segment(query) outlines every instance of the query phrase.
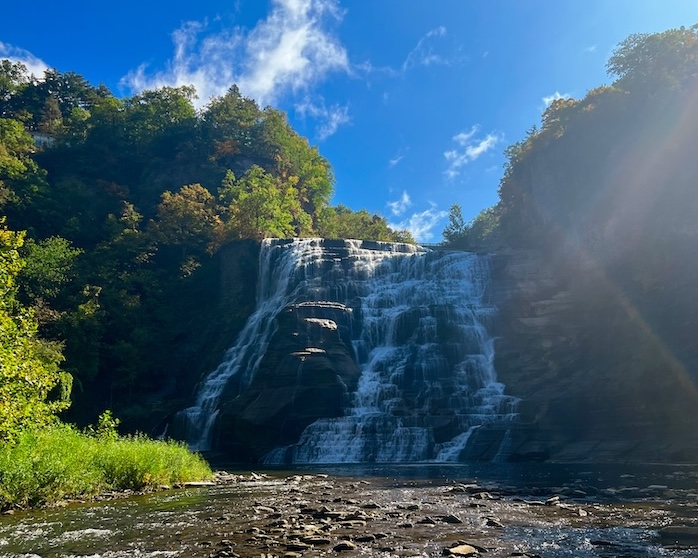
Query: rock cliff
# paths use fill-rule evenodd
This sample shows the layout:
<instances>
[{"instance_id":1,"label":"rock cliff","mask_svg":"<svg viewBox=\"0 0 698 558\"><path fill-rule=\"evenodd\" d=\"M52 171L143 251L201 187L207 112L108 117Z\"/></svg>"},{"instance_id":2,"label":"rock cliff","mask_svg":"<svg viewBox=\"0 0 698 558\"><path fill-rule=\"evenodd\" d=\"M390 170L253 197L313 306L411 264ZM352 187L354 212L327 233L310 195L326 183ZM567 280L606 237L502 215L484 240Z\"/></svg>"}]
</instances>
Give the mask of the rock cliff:
<instances>
[{"instance_id":1,"label":"rock cliff","mask_svg":"<svg viewBox=\"0 0 698 558\"><path fill-rule=\"evenodd\" d=\"M498 307L499 336L496 348L496 366L499 378L511 393L520 397L521 424L512 434L510 460L606 461L698 461L698 437L695 431L695 411L698 407L698 393L695 386L698 357L696 347L667 342L678 319L688 327L697 320L692 301L673 316L653 316L652 309L662 305L659 294L641 299L628 282L588 259L571 264L569 257L556 260L535 251L512 251L495 256L492 282L494 298Z\"/></svg>"},{"instance_id":2,"label":"rock cliff","mask_svg":"<svg viewBox=\"0 0 698 558\"><path fill-rule=\"evenodd\" d=\"M491 256L490 298L498 309L496 321L495 369L508 394L520 398L518 424L488 423L474 430L460 460L698 462L698 436L694 428L698 397L696 386L698 348L691 337L698 328L698 312L689 294L698 277L698 265L687 263L672 286L664 288L629 279L631 274L593 260L531 250L502 250ZM250 385L245 390L231 380L221 400L213 446L234 460L257 462L274 448L291 447L307 426L317 420L344 415L361 374L351 342L361 321L357 304L351 307L338 303L303 302L286 305L275 317L275 329ZM237 247L221 268L223 283L239 297L244 291L238 282L251 280L250 254ZM335 289L333 278L344 260L341 241L325 241L330 255L320 263L323 289ZM420 312L407 310L395 324L395 342L410 336ZM442 341L450 332L439 326L436 333ZM443 431L447 439L455 434Z\"/></svg>"},{"instance_id":3,"label":"rock cliff","mask_svg":"<svg viewBox=\"0 0 698 558\"><path fill-rule=\"evenodd\" d=\"M243 393L239 393L239 387L232 381L223 397L214 446L234 460L257 462L272 449L294 443L306 427L317 419L340 416L349 403L349 394L355 390L360 373L354 360L351 345L352 310L339 303L306 302L287 306L276 317L277 327L252 383Z\"/></svg>"}]
</instances>

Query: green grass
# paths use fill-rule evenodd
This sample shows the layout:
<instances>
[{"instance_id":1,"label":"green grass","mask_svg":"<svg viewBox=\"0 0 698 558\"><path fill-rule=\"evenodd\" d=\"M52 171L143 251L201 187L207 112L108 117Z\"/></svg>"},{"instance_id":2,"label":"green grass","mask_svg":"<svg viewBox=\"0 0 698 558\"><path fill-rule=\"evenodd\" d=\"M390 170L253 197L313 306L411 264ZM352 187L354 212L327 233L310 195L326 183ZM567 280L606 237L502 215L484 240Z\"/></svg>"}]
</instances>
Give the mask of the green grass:
<instances>
[{"instance_id":1,"label":"green grass","mask_svg":"<svg viewBox=\"0 0 698 558\"><path fill-rule=\"evenodd\" d=\"M23 431L15 443L0 445L0 509L13 508L25 508L52 504L65 499L87 497L110 491L133 490L145 490L184 482L210 479L212 475L210 467L199 455L191 453L180 443L155 441L142 436L125 437L84 433L68 425L62 424L41 429Z\"/></svg>"}]
</instances>

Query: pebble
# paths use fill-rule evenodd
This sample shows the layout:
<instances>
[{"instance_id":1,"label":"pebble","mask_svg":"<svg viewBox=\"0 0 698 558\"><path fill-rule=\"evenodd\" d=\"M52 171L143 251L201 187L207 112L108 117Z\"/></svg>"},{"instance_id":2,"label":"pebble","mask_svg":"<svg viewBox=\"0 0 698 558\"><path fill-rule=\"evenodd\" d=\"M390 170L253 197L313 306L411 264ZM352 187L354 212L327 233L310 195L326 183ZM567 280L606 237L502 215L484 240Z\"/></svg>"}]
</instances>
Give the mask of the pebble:
<instances>
[{"instance_id":1,"label":"pebble","mask_svg":"<svg viewBox=\"0 0 698 558\"><path fill-rule=\"evenodd\" d=\"M350 541L342 540L336 544L332 549L336 552L349 551L357 549L357 545Z\"/></svg>"}]
</instances>

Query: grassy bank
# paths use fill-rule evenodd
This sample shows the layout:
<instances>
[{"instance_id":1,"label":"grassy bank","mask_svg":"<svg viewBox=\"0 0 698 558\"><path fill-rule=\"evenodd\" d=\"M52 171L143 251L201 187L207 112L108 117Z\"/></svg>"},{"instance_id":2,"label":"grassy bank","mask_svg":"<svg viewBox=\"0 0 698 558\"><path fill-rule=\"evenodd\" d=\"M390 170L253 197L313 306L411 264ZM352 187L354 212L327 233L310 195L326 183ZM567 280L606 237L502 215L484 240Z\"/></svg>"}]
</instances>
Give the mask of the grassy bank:
<instances>
[{"instance_id":1,"label":"grassy bank","mask_svg":"<svg viewBox=\"0 0 698 558\"><path fill-rule=\"evenodd\" d=\"M141 436L119 437L111 432L82 432L68 425L63 424L36 430L22 432L15 443L0 445L0 509L17 507L24 508L52 504L65 499L93 496L108 491L141 490L190 481L211 479L212 473L209 466L199 455L193 454L180 443L156 441Z\"/></svg>"}]
</instances>

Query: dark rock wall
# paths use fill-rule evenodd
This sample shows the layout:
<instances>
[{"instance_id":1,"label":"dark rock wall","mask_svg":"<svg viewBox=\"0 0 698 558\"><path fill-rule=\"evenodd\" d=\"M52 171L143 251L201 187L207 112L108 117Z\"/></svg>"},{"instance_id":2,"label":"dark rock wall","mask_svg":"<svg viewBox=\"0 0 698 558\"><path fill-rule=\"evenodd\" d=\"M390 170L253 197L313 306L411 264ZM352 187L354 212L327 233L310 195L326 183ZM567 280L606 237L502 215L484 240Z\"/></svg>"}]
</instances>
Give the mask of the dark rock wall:
<instances>
[{"instance_id":1,"label":"dark rock wall","mask_svg":"<svg viewBox=\"0 0 698 558\"><path fill-rule=\"evenodd\" d=\"M295 304L284 308L276 317L277 327L251 385L241 394L233 382L227 388L222 400L213 446L233 460L257 462L270 450L296 442L306 426L320 418L341 416L344 410L350 403L350 395L356 388L360 373L353 356L351 346L347 343L352 325L352 310L341 304L320 302Z\"/></svg>"},{"instance_id":2,"label":"dark rock wall","mask_svg":"<svg viewBox=\"0 0 698 558\"><path fill-rule=\"evenodd\" d=\"M522 424L512 435L512 459L647 461L698 461L698 438L695 427L698 410L698 393L696 389L696 346L672 343L679 312L657 319L651 312L658 304L655 296L642 298L630 283L614 277L611 271L587 260L571 264L569 257L554 261L548 254L521 251L498 254L494 259L493 295L499 308L500 335L496 349L496 369L508 392L522 398L520 408ZM688 323L696 318L693 301L687 300L679 319Z\"/></svg>"},{"instance_id":3,"label":"dark rock wall","mask_svg":"<svg viewBox=\"0 0 698 558\"><path fill-rule=\"evenodd\" d=\"M170 358L174 360L172 371L172 388L159 394L160 402L154 402L153 408L162 408L167 411L159 414L152 413L154 426L148 429L158 436L176 412L190 405L199 382L220 363L226 350L231 346L255 308L257 279L260 247L258 242L244 240L230 243L222 248L216 256L197 271L195 292L182 293L182 296L190 296L196 308L188 315L181 318L187 321L188 333L187 338L172 348ZM168 433L176 438L184 439L185 435L176 430Z\"/></svg>"},{"instance_id":4,"label":"dark rock wall","mask_svg":"<svg viewBox=\"0 0 698 558\"><path fill-rule=\"evenodd\" d=\"M698 344L693 340L698 328L698 305L692 300L693 268L682 270L675 284L646 294L611 270L582 259L572 262L568 255L556 257L536 251L512 250L493 255L491 295L499 310L495 368L508 393L521 398L521 423L510 429L487 425L474 433L465 458L473 461L501 458L500 448L506 443L512 460L698 462L698 392L695 386L698 367ZM306 426L319 418L341 416L360 374L350 344L352 326L357 328L352 310L344 306L303 303L286 307L277 318L277 329L251 386L243 394L234 383L229 384L215 435L215 446L233 459L255 462L271 449L294 443ZM233 243L224 249L209 277L210 288L215 290L215 318L197 333L200 343L192 358L190 372L180 383L190 390L200 376L214 369L254 308L259 245L253 242Z\"/></svg>"}]
</instances>

